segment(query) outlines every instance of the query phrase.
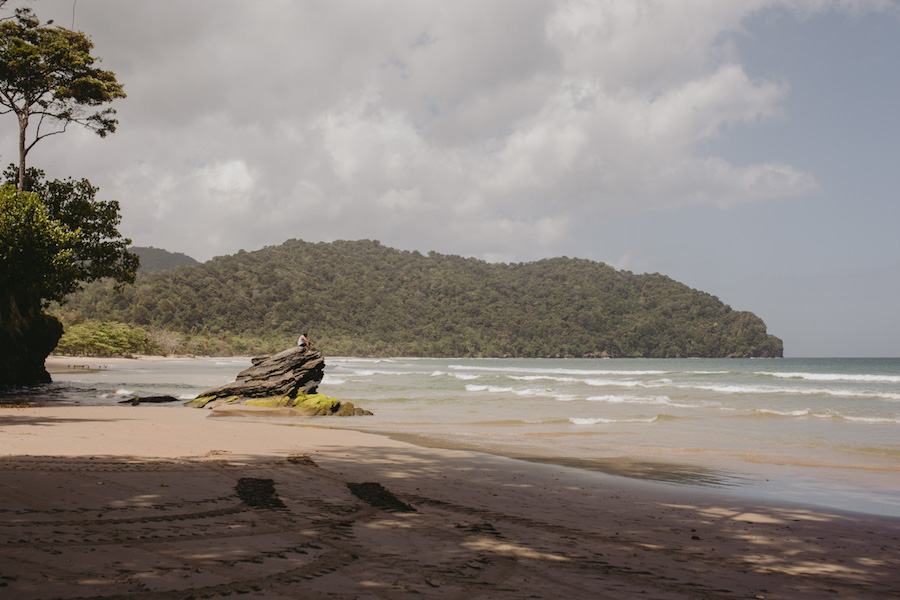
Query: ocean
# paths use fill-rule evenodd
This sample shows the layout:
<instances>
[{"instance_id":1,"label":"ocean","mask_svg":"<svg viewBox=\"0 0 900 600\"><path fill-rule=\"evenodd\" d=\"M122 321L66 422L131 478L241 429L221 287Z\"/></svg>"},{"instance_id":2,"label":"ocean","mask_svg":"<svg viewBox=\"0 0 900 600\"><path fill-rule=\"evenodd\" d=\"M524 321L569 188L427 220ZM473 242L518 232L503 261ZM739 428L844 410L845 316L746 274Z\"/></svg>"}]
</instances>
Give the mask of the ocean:
<instances>
[{"instance_id":1,"label":"ocean","mask_svg":"<svg viewBox=\"0 0 900 600\"><path fill-rule=\"evenodd\" d=\"M374 417L318 418L314 424L377 433L425 446L465 449L675 485L714 489L743 497L792 502L874 514L900 516L900 359L437 359L423 358L359 359L326 357L326 376L318 391L373 411ZM135 395L172 395L186 400L229 381L250 364L247 359L196 359L114 361L97 369L80 368L77 360L54 376L54 383L6 392L0 404L112 404ZM278 418L282 424L309 423L309 417Z\"/></svg>"}]
</instances>

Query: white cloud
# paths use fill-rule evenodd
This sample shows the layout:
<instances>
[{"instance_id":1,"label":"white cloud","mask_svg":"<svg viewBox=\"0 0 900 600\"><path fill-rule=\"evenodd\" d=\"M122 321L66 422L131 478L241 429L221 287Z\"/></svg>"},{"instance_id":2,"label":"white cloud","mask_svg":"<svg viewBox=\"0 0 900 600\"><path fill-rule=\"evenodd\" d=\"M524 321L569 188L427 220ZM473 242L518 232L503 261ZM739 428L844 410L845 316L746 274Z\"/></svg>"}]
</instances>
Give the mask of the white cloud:
<instances>
[{"instance_id":1,"label":"white cloud","mask_svg":"<svg viewBox=\"0 0 900 600\"><path fill-rule=\"evenodd\" d=\"M221 161L202 167L199 173L202 182L210 191L214 198L220 202L240 201L253 191L254 185L254 179L247 165L243 160L233 160Z\"/></svg>"},{"instance_id":2,"label":"white cloud","mask_svg":"<svg viewBox=\"0 0 900 600\"><path fill-rule=\"evenodd\" d=\"M116 71L130 96L120 104L120 127L112 142L80 139L78 157L72 155L75 136L45 142L39 158L67 173L86 175L122 204L127 232L139 243L168 247L202 258L302 237L310 240L367 237L404 247L507 257L564 250L573 225L604 215L704 206L727 207L805 194L817 186L815 175L776 160L736 165L700 150L702 143L727 134L731 127L762 124L781 114L789 86L747 72L730 41L749 17L774 6L797 12L889 10L896 5L887 1L813 0L687 0L675 3L667 0L440 2L400 0L375 4L217 1L129 3L96 0L77 5L76 25L92 34L105 66ZM71 3L49 1L35 10L64 24L71 18ZM0 140L7 149L16 147L7 131Z\"/></svg>"}]
</instances>

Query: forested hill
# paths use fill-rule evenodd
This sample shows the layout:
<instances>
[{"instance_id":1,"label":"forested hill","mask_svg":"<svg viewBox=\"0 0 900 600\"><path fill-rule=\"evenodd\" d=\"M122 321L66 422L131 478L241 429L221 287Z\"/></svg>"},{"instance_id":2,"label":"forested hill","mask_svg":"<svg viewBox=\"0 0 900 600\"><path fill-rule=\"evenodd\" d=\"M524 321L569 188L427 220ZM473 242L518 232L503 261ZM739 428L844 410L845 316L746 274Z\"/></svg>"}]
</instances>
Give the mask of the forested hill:
<instances>
[{"instance_id":1,"label":"forested hill","mask_svg":"<svg viewBox=\"0 0 900 600\"><path fill-rule=\"evenodd\" d=\"M140 273L146 273L157 270L166 270L181 266L188 266L199 265L198 261L182 253L170 252L165 250L152 247L139 247L135 246L128 249L133 253L138 255L140 259Z\"/></svg>"},{"instance_id":2,"label":"forested hill","mask_svg":"<svg viewBox=\"0 0 900 600\"><path fill-rule=\"evenodd\" d=\"M638 275L583 259L556 258L517 264L490 263L458 256L402 251L370 241L305 242L292 239L282 245L215 258L200 265L147 273L118 295L110 282L98 282L73 295L65 307L68 317L135 323L156 335L175 337L182 350L211 354L271 352L293 345L299 332L306 330L325 354L363 356L418 356L561 357L565 356L680 357L782 356L782 340L768 334L764 322L750 312L735 311L717 299L659 274Z\"/></svg>"}]
</instances>

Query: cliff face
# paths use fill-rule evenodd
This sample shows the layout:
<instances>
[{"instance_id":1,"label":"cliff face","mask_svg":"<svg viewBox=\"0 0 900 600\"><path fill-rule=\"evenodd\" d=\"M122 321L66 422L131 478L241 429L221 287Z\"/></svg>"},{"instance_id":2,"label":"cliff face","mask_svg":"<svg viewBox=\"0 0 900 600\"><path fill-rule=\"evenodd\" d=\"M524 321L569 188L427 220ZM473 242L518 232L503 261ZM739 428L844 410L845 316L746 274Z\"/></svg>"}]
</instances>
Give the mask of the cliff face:
<instances>
[{"instance_id":1,"label":"cliff face","mask_svg":"<svg viewBox=\"0 0 900 600\"><path fill-rule=\"evenodd\" d=\"M61 323L54 317L45 314L41 311L39 302L30 302L26 299L18 298L12 293L0 293L0 385L23 385L50 382L50 377L45 368L45 359L56 346L62 334L63 329Z\"/></svg>"}]
</instances>

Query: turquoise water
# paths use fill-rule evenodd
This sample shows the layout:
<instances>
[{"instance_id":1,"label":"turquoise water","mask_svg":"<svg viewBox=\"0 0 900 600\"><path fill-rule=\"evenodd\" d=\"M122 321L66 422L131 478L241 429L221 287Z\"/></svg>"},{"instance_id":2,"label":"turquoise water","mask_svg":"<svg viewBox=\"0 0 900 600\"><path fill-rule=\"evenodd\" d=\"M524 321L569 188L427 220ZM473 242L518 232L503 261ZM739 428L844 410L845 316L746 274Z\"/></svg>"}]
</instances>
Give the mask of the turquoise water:
<instances>
[{"instance_id":1,"label":"turquoise water","mask_svg":"<svg viewBox=\"0 0 900 600\"><path fill-rule=\"evenodd\" d=\"M728 493L900 516L900 359L616 359L612 360L448 359L331 359L320 391L374 411L372 417L328 420L327 425L385 434L426 445L469 449L678 484L718 488ZM139 361L92 371L71 370L53 376L56 382L10 395L6 402L109 404L133 395L169 394L186 399L231 380L250 361L226 359L195 359L191 360Z\"/></svg>"}]
</instances>

